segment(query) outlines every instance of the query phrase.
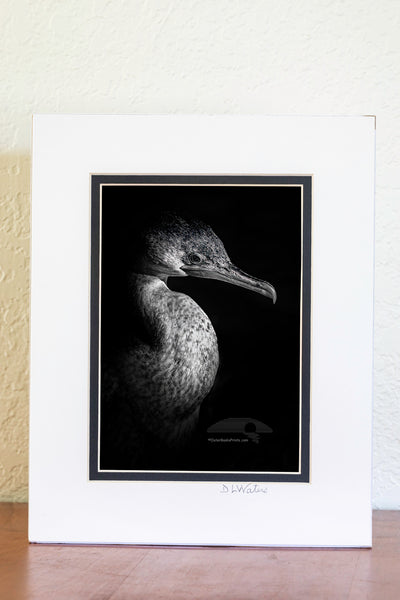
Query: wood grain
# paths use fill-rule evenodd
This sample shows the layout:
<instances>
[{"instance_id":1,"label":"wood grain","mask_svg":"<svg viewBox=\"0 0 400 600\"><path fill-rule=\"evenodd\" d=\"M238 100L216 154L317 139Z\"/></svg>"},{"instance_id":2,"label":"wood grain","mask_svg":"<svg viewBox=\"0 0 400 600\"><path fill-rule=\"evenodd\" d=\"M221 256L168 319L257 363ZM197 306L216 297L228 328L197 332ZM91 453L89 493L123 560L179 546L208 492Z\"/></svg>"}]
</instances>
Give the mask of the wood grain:
<instances>
[{"instance_id":1,"label":"wood grain","mask_svg":"<svg viewBox=\"0 0 400 600\"><path fill-rule=\"evenodd\" d=\"M400 594L400 511L375 511L373 519L373 549L290 549L200 548L111 546L30 545L27 540L27 504L0 504L0 597L6 600L151 600L165 599L184 600L192 598L199 600L254 600L258 599L285 600L399 600Z\"/></svg>"}]
</instances>

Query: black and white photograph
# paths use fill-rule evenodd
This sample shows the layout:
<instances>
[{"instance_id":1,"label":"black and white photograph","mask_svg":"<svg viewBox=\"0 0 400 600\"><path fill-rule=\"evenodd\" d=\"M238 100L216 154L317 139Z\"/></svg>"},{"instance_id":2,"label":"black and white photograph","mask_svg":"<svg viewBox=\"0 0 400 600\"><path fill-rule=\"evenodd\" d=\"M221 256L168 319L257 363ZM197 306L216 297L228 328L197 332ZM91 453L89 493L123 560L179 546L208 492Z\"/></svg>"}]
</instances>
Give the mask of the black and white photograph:
<instances>
[{"instance_id":1,"label":"black and white photograph","mask_svg":"<svg viewBox=\"0 0 400 600\"><path fill-rule=\"evenodd\" d=\"M159 175L96 175L91 176L92 209L91 228L90 428L90 479L221 481L274 481L309 482L310 473L310 345L312 176Z\"/></svg>"}]
</instances>

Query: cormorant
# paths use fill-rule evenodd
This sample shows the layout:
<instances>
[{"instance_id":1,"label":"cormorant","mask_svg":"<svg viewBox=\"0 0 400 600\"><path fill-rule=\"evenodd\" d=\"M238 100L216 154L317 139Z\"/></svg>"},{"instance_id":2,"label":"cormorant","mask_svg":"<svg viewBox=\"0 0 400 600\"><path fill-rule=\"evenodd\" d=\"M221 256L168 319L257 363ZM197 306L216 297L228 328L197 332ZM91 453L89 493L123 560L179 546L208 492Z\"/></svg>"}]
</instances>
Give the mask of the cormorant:
<instances>
[{"instance_id":1,"label":"cormorant","mask_svg":"<svg viewBox=\"0 0 400 600\"><path fill-rule=\"evenodd\" d=\"M165 468L170 456L179 456L192 440L196 429L201 404L213 386L219 364L218 344L216 334L209 318L196 302L188 295L172 291L167 285L169 277L193 277L215 279L249 289L276 301L276 291L271 284L246 274L232 263L221 241L208 224L167 212L142 232L140 247L128 283L130 321L125 344L102 365L101 386L101 438L114 462L107 460L102 468L140 470L150 468Z\"/></svg>"}]
</instances>

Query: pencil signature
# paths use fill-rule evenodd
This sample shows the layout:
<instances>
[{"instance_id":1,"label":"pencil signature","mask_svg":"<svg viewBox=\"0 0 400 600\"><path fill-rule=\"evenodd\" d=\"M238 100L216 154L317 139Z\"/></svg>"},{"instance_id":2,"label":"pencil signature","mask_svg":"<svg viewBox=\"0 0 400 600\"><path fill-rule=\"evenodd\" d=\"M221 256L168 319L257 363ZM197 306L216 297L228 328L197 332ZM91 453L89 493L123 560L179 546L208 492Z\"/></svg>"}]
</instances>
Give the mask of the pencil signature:
<instances>
[{"instance_id":1,"label":"pencil signature","mask_svg":"<svg viewBox=\"0 0 400 600\"><path fill-rule=\"evenodd\" d=\"M267 487L263 487L256 483L248 483L246 484L222 484L220 489L220 493L225 494L236 494L234 493L243 494L256 494L261 493L265 494L269 492Z\"/></svg>"}]
</instances>

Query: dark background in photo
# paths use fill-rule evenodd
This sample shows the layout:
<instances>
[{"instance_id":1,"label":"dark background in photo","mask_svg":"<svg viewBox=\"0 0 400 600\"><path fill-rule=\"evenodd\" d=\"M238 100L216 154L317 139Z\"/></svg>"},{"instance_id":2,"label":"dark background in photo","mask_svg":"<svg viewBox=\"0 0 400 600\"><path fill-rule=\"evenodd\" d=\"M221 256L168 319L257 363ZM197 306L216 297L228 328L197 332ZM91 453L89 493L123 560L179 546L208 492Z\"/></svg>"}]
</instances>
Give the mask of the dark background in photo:
<instances>
[{"instance_id":1,"label":"dark background in photo","mask_svg":"<svg viewBox=\"0 0 400 600\"><path fill-rule=\"evenodd\" d=\"M135 255L135 245L143 225L151 216L167 210L199 219L210 225L222 241L233 263L249 274L268 281L276 288L277 304L260 294L219 281L187 277L168 279L168 287L192 296L210 318L219 342L220 366L214 388L202 404L198 434L190 451L167 466L168 470L297 472L299 467L299 416L301 237L301 186L295 186L124 186L109 185L102 188L102 221L101 246L102 266L101 311L101 350L103 358L114 351L123 340L129 309L126 292L126 279ZM248 438L247 442L210 442L209 438L238 438L236 434L209 434L207 429L221 420L239 418L261 421L271 429L271 433L262 433L257 441ZM103 442L100 435L100 467L113 465L113 450ZM132 469L160 469L154 456L145 463L132 465Z\"/></svg>"}]
</instances>

